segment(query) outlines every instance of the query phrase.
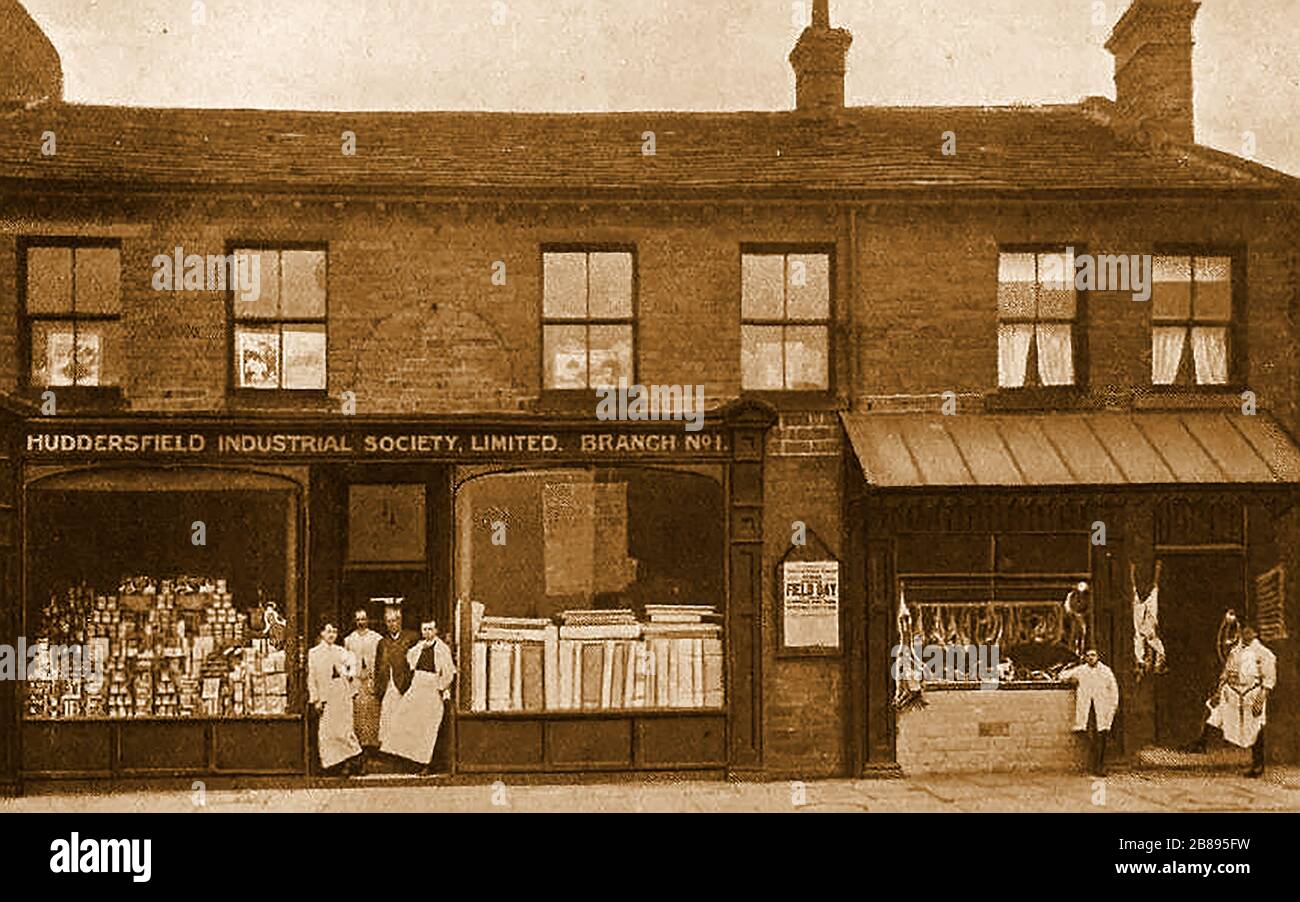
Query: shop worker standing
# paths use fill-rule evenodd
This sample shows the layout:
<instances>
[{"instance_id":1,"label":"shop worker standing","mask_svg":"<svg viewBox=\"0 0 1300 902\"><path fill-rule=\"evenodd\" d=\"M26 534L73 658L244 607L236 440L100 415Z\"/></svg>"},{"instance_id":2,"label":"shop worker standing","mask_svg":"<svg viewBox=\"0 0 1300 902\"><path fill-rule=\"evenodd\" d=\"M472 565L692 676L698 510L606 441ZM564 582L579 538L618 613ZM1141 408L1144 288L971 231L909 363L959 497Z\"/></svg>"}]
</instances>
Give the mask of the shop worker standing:
<instances>
[{"instance_id":1,"label":"shop worker standing","mask_svg":"<svg viewBox=\"0 0 1300 902\"><path fill-rule=\"evenodd\" d=\"M1206 703L1210 713L1200 737L1188 750L1200 753L1205 752L1210 728L1219 728L1227 742L1252 751L1252 764L1245 776L1253 778L1263 776L1265 763L1264 738L1268 695L1276 686L1276 656L1259 641L1256 628L1250 624L1242 624L1239 644L1229 653L1221 676L1218 690Z\"/></svg>"},{"instance_id":2,"label":"shop worker standing","mask_svg":"<svg viewBox=\"0 0 1300 902\"><path fill-rule=\"evenodd\" d=\"M326 620L321 625L318 644L311 649L308 656L308 682L309 700L318 719L318 749L322 767L328 774L343 766L353 773L362 749L353 730L353 698L357 691L353 678L357 662L352 654L336 644L338 630L332 621Z\"/></svg>"},{"instance_id":3,"label":"shop worker standing","mask_svg":"<svg viewBox=\"0 0 1300 902\"><path fill-rule=\"evenodd\" d=\"M354 611L354 631L347 636L344 642L345 648L357 658L359 671L358 675L359 691L354 700L354 725L357 737L363 749L368 755L379 747L379 728L380 702L375 689L375 670L377 650L381 637L379 633L369 628L368 612L363 606Z\"/></svg>"},{"instance_id":4,"label":"shop worker standing","mask_svg":"<svg viewBox=\"0 0 1300 902\"><path fill-rule=\"evenodd\" d=\"M422 623L422 638L407 652L407 663L412 669L411 683L396 710L382 748L383 752L398 756L420 765L429 773L444 713L444 702L450 698L450 688L455 678L456 670L450 648L439 637L435 621Z\"/></svg>"},{"instance_id":5,"label":"shop worker standing","mask_svg":"<svg viewBox=\"0 0 1300 902\"><path fill-rule=\"evenodd\" d=\"M1111 669L1100 661L1097 649L1087 649L1084 662L1065 670L1060 675L1061 681L1076 684L1075 732L1088 734L1090 750L1090 772L1096 776L1105 776L1105 750L1108 737L1119 702L1119 691L1116 679Z\"/></svg>"},{"instance_id":6,"label":"shop worker standing","mask_svg":"<svg viewBox=\"0 0 1300 902\"><path fill-rule=\"evenodd\" d=\"M385 605L385 631L377 645L375 662L374 695L380 702L378 737L382 749L393 726L394 718L403 696L411 684L412 674L407 659L407 653L420 639L414 631L402 629L402 610L399 602Z\"/></svg>"}]
</instances>

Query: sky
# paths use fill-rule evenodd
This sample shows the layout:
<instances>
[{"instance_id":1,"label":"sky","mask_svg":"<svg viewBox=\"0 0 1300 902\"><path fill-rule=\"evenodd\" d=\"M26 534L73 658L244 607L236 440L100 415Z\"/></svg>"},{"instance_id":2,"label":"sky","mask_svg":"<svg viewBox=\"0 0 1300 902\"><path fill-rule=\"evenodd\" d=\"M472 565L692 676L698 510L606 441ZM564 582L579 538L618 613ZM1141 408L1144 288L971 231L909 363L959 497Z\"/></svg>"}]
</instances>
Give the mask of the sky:
<instances>
[{"instance_id":1,"label":"sky","mask_svg":"<svg viewBox=\"0 0 1300 902\"><path fill-rule=\"evenodd\" d=\"M793 107L793 77L786 58L810 14L807 0L22 0L61 53L68 101L154 106L377 110L778 110ZM1128 0L832 0L832 19L855 35L848 61L847 101L855 105L1070 103L1090 95L1114 96L1112 60L1103 43ZM1201 143L1300 175L1300 0L1203 0L1195 30L1196 133Z\"/></svg>"}]
</instances>

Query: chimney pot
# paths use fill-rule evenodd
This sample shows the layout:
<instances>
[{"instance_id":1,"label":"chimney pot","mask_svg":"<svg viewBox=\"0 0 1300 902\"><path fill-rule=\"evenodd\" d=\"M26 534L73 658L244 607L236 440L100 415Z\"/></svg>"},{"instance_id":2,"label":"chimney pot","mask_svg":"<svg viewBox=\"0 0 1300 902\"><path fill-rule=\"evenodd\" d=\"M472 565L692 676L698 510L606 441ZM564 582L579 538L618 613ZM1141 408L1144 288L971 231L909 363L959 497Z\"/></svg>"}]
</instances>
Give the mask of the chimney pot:
<instances>
[{"instance_id":1,"label":"chimney pot","mask_svg":"<svg viewBox=\"0 0 1300 902\"><path fill-rule=\"evenodd\" d=\"M820 112L833 112L845 107L845 90L846 56L852 41L852 35L845 29L832 28L830 22L829 0L814 0L811 24L801 35L790 56L790 62L796 75L796 106L799 111Z\"/></svg>"}]
</instances>

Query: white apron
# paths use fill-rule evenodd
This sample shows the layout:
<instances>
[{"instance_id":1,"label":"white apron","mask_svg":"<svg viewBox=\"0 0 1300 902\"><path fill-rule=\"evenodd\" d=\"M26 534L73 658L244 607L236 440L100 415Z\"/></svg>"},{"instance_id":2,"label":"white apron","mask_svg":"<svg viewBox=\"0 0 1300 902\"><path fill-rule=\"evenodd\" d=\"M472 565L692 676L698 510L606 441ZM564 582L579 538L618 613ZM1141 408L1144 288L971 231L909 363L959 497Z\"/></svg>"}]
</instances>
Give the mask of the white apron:
<instances>
[{"instance_id":1,"label":"white apron","mask_svg":"<svg viewBox=\"0 0 1300 902\"><path fill-rule=\"evenodd\" d=\"M388 693L381 713L381 751L427 765L432 759L444 713L443 695L451 684L456 671L450 652L445 643L435 639L434 648L435 673L416 669L422 651L426 643L420 642L408 651L407 659L412 671L412 681L405 695L398 694L386 722L383 715L390 710ZM396 694L396 690L390 683L389 692Z\"/></svg>"},{"instance_id":2,"label":"white apron","mask_svg":"<svg viewBox=\"0 0 1300 902\"><path fill-rule=\"evenodd\" d=\"M353 697L357 691L354 683L344 676L335 674L349 671L356 665L348 652L336 646L318 646L312 649L309 661L313 700L323 703L318 725L318 747L322 765L326 770L361 753L361 747L353 729Z\"/></svg>"},{"instance_id":3,"label":"white apron","mask_svg":"<svg viewBox=\"0 0 1300 902\"><path fill-rule=\"evenodd\" d=\"M427 765L431 761L444 712L442 695L436 675L425 671L416 671L406 694L399 697L386 735L381 725L381 751Z\"/></svg>"},{"instance_id":4,"label":"white apron","mask_svg":"<svg viewBox=\"0 0 1300 902\"><path fill-rule=\"evenodd\" d=\"M1117 682L1110 668L1101 662L1092 668L1085 663L1067 669L1058 676L1062 682L1073 682L1077 685L1074 732L1087 732L1090 709L1094 710L1097 731L1110 731L1118 707L1119 693Z\"/></svg>"},{"instance_id":5,"label":"white apron","mask_svg":"<svg viewBox=\"0 0 1300 902\"><path fill-rule=\"evenodd\" d=\"M378 735L381 751L386 746L391 731L395 713L402 701L403 695L397 688L390 675L388 684L381 702Z\"/></svg>"},{"instance_id":6,"label":"white apron","mask_svg":"<svg viewBox=\"0 0 1300 902\"><path fill-rule=\"evenodd\" d=\"M1220 690L1207 704L1211 711L1208 721L1209 725L1221 729L1225 741L1246 749L1253 746L1262 728L1266 725L1267 707L1266 697L1259 716L1254 715L1254 703L1264 690L1274 688L1276 681L1276 657L1257 640L1249 646L1235 648L1230 654L1226 663Z\"/></svg>"}]
</instances>

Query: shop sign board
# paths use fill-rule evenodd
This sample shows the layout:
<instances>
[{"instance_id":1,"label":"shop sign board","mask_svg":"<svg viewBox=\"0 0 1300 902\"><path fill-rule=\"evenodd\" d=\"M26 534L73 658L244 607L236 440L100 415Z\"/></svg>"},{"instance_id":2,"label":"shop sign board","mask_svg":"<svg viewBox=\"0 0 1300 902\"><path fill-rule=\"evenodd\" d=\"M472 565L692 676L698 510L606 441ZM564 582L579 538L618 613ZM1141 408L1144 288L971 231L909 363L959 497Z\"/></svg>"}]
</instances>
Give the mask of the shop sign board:
<instances>
[{"instance_id":1,"label":"shop sign board","mask_svg":"<svg viewBox=\"0 0 1300 902\"><path fill-rule=\"evenodd\" d=\"M311 428L265 431L205 425L192 428L135 429L128 427L91 430L72 428L29 428L22 447L29 458L92 459L187 459L220 460L276 459L488 461L509 458L532 460L587 458L617 460L645 458L724 458L731 452L727 431L715 429L691 433L680 429L558 430L499 429L493 430L444 428L427 431L402 427L365 429Z\"/></svg>"}]
</instances>

